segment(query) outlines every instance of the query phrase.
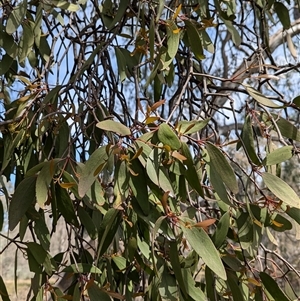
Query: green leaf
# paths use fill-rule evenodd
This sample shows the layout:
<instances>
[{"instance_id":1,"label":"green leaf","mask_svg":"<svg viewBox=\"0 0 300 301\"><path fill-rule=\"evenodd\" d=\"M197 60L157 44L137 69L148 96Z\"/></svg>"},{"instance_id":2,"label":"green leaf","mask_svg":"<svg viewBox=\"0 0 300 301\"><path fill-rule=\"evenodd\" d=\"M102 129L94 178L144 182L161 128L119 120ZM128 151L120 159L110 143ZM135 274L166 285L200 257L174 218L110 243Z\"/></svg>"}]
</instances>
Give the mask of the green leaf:
<instances>
[{"instance_id":1,"label":"green leaf","mask_svg":"<svg viewBox=\"0 0 300 301\"><path fill-rule=\"evenodd\" d=\"M278 105L273 102L267 97L262 94L261 93L250 86L246 84L243 84L244 87L251 97L253 98L259 103L267 107L272 108L282 108L282 106Z\"/></svg>"},{"instance_id":2,"label":"green leaf","mask_svg":"<svg viewBox=\"0 0 300 301\"><path fill-rule=\"evenodd\" d=\"M22 26L23 30L23 33L21 37L20 46L20 51L18 56L19 60L20 63L24 62L28 55L32 50L32 48L34 44L34 34L31 26L30 25L30 24L23 22Z\"/></svg>"},{"instance_id":3,"label":"green leaf","mask_svg":"<svg viewBox=\"0 0 300 301\"><path fill-rule=\"evenodd\" d=\"M192 247L207 265L213 272L221 278L225 280L227 278L226 274L225 269L220 258L220 255L215 247L213 243L205 231L201 228L193 227L192 224L188 225L182 224L181 228L185 237Z\"/></svg>"},{"instance_id":4,"label":"green leaf","mask_svg":"<svg viewBox=\"0 0 300 301\"><path fill-rule=\"evenodd\" d=\"M2 56L0 67L0 76L4 75L9 69L11 66L13 62L13 58L7 54L6 54Z\"/></svg>"},{"instance_id":5,"label":"green leaf","mask_svg":"<svg viewBox=\"0 0 300 301\"><path fill-rule=\"evenodd\" d=\"M198 132L203 129L207 125L210 120L210 118L208 118L204 120L184 121L179 121L176 127L179 133L187 135L192 134Z\"/></svg>"},{"instance_id":6,"label":"green leaf","mask_svg":"<svg viewBox=\"0 0 300 301\"><path fill-rule=\"evenodd\" d=\"M238 235L240 243L243 249L247 249L248 247L252 245L253 239L253 225L252 221L248 212L240 212L240 213L236 221L238 230Z\"/></svg>"},{"instance_id":7,"label":"green leaf","mask_svg":"<svg viewBox=\"0 0 300 301\"><path fill-rule=\"evenodd\" d=\"M210 159L210 165L213 170L220 176L222 180L230 190L234 193L238 193L239 190L235 175L232 168L228 162L227 161L222 152L215 146L211 143L207 143L206 146Z\"/></svg>"},{"instance_id":8,"label":"green leaf","mask_svg":"<svg viewBox=\"0 0 300 301\"><path fill-rule=\"evenodd\" d=\"M118 122L111 120L105 120L96 124L97 127L99 128L107 131L111 131L118 134L122 136L130 136L131 134L131 132L129 128L122 124Z\"/></svg>"},{"instance_id":9,"label":"green leaf","mask_svg":"<svg viewBox=\"0 0 300 301\"><path fill-rule=\"evenodd\" d=\"M62 270L62 272L79 274L84 273L101 274L102 274L102 271L97 267L91 264L85 263L75 263L77 264L72 264L66 267Z\"/></svg>"},{"instance_id":10,"label":"green leaf","mask_svg":"<svg viewBox=\"0 0 300 301\"><path fill-rule=\"evenodd\" d=\"M283 146L283 147L276 149L270 153L268 153L264 161L265 165L274 165L279 164L283 162L292 158L293 154L293 146Z\"/></svg>"},{"instance_id":11,"label":"green leaf","mask_svg":"<svg viewBox=\"0 0 300 301\"><path fill-rule=\"evenodd\" d=\"M84 210L82 206L79 206L77 210L78 210L78 216L82 225L84 226L91 239L94 240L97 238L97 229L92 219L88 213Z\"/></svg>"},{"instance_id":12,"label":"green leaf","mask_svg":"<svg viewBox=\"0 0 300 301\"><path fill-rule=\"evenodd\" d=\"M186 32L188 39L190 45L193 52L195 56L198 60L203 60L205 57L202 46L202 36L200 33L200 29L197 28L197 22L196 24L193 22L189 20L184 20L184 21L186 28Z\"/></svg>"},{"instance_id":13,"label":"green leaf","mask_svg":"<svg viewBox=\"0 0 300 301\"><path fill-rule=\"evenodd\" d=\"M258 157L257 156L254 145L254 138L252 126L252 122L249 114L247 116L244 123L243 129L241 134L241 138L243 142L243 147L244 145L245 150L250 158L254 164L259 165L260 165L260 161Z\"/></svg>"},{"instance_id":14,"label":"green leaf","mask_svg":"<svg viewBox=\"0 0 300 301\"><path fill-rule=\"evenodd\" d=\"M170 64L171 64L177 53L179 45L180 37L180 33L178 28L174 20L168 20L166 21L167 41L167 53L162 69L163 70L167 69Z\"/></svg>"},{"instance_id":15,"label":"green leaf","mask_svg":"<svg viewBox=\"0 0 300 301\"><path fill-rule=\"evenodd\" d=\"M44 164L37 177L36 186L35 188L36 192L36 198L38 205L42 208L44 207L44 203L45 203L48 197L48 190L56 169L56 166L59 160L55 159L44 163Z\"/></svg>"},{"instance_id":16,"label":"green leaf","mask_svg":"<svg viewBox=\"0 0 300 301\"><path fill-rule=\"evenodd\" d=\"M111 29L124 18L126 10L130 4L130 0L123 0L119 2L119 6L116 14L113 19L113 20L109 26L108 27L109 31Z\"/></svg>"},{"instance_id":17,"label":"green leaf","mask_svg":"<svg viewBox=\"0 0 300 301\"><path fill-rule=\"evenodd\" d=\"M23 0L17 7L15 7L9 16L6 27L6 32L11 35L12 34L16 31L21 24L26 14L27 10L27 0Z\"/></svg>"},{"instance_id":18,"label":"green leaf","mask_svg":"<svg viewBox=\"0 0 300 301\"><path fill-rule=\"evenodd\" d=\"M58 210L62 215L68 223L72 224L76 227L80 226L79 225L77 218L77 216L74 209L73 203L66 189L61 188L59 184L55 184L55 193L57 201L57 206Z\"/></svg>"},{"instance_id":19,"label":"green leaf","mask_svg":"<svg viewBox=\"0 0 300 301\"><path fill-rule=\"evenodd\" d=\"M286 209L286 213L300 225L300 209L296 208L292 208L289 207Z\"/></svg>"},{"instance_id":20,"label":"green leaf","mask_svg":"<svg viewBox=\"0 0 300 301\"><path fill-rule=\"evenodd\" d=\"M37 47L41 46L40 45L41 31L42 20L43 16L43 10L41 2L37 7L36 14L36 18L34 24L33 30L34 34L34 41Z\"/></svg>"},{"instance_id":21,"label":"green leaf","mask_svg":"<svg viewBox=\"0 0 300 301\"><path fill-rule=\"evenodd\" d=\"M280 117L278 119L278 116L274 114L272 114L280 131L282 136L289 138L296 141L300 142L300 130L298 130L296 126L295 126L289 121L285 119Z\"/></svg>"},{"instance_id":22,"label":"green leaf","mask_svg":"<svg viewBox=\"0 0 300 301\"><path fill-rule=\"evenodd\" d=\"M300 95L296 97L295 97L292 102L293 102L293 104L297 106L299 109L300 107Z\"/></svg>"},{"instance_id":23,"label":"green leaf","mask_svg":"<svg viewBox=\"0 0 300 301\"><path fill-rule=\"evenodd\" d=\"M156 22L158 22L162 14L164 8L165 2L164 0L159 0L158 2L156 16Z\"/></svg>"},{"instance_id":24,"label":"green leaf","mask_svg":"<svg viewBox=\"0 0 300 301\"><path fill-rule=\"evenodd\" d=\"M239 272L243 270L244 268L244 267L240 260L236 257L235 256L237 255L233 255L232 254L228 255L222 256L222 261L230 268L234 271Z\"/></svg>"},{"instance_id":25,"label":"green leaf","mask_svg":"<svg viewBox=\"0 0 300 301\"><path fill-rule=\"evenodd\" d=\"M170 127L168 124L164 123L163 123L159 126L158 133L157 131L159 141L163 143L164 145L168 145L173 150L177 150L181 147L181 143L178 137Z\"/></svg>"},{"instance_id":26,"label":"green leaf","mask_svg":"<svg viewBox=\"0 0 300 301\"><path fill-rule=\"evenodd\" d=\"M0 232L2 231L4 220L4 210L2 200L0 200Z\"/></svg>"},{"instance_id":27,"label":"green leaf","mask_svg":"<svg viewBox=\"0 0 300 301\"><path fill-rule=\"evenodd\" d=\"M73 12L75 12L79 10L80 8L80 6L76 4L70 3L66 1L61 1L61 0L59 1L52 1L52 2L56 7L61 9L66 10Z\"/></svg>"},{"instance_id":28,"label":"green leaf","mask_svg":"<svg viewBox=\"0 0 300 301\"><path fill-rule=\"evenodd\" d=\"M239 280L235 273L229 272L227 272L228 286L229 284L230 289L233 299L233 301L246 301L242 293L241 288L241 282L239 286Z\"/></svg>"},{"instance_id":29,"label":"green leaf","mask_svg":"<svg viewBox=\"0 0 300 301\"><path fill-rule=\"evenodd\" d=\"M127 67L126 60L122 52L119 47L115 47L115 53L117 61L119 76L120 76L120 80L121 82L125 80L127 77L127 72L126 74Z\"/></svg>"},{"instance_id":30,"label":"green leaf","mask_svg":"<svg viewBox=\"0 0 300 301\"><path fill-rule=\"evenodd\" d=\"M275 212L275 216L276 217L272 216L272 219L268 219L266 223L266 224L276 231L279 232L284 232L292 229L292 227L293 227L291 222L281 215L277 213L277 215Z\"/></svg>"},{"instance_id":31,"label":"green leaf","mask_svg":"<svg viewBox=\"0 0 300 301\"><path fill-rule=\"evenodd\" d=\"M192 156L188 147L186 143L184 142L182 142L182 146L181 151L182 149L182 154L186 157L186 161L185 159L183 163L187 165L187 169L184 175L189 184L194 190L198 192L200 196L204 197L203 189L202 188L201 183L201 179L199 179L198 173L197 173Z\"/></svg>"},{"instance_id":32,"label":"green leaf","mask_svg":"<svg viewBox=\"0 0 300 301\"><path fill-rule=\"evenodd\" d=\"M186 268L184 268L183 270L182 268L183 279L187 293L193 300L202 301L206 301L207 299L202 290L197 285L194 279L191 274L190 269ZM182 289L182 286L179 287Z\"/></svg>"},{"instance_id":33,"label":"green leaf","mask_svg":"<svg viewBox=\"0 0 300 301\"><path fill-rule=\"evenodd\" d=\"M174 276L169 273L168 268L164 267L163 269L163 273L161 275L160 284L159 282L158 290L162 301L175 301L179 300L178 294L178 290Z\"/></svg>"},{"instance_id":34,"label":"green leaf","mask_svg":"<svg viewBox=\"0 0 300 301\"><path fill-rule=\"evenodd\" d=\"M213 236L212 239L217 249L218 249L221 247L225 240L227 236L228 231L230 224L230 212L228 211L224 213L217 225L217 227Z\"/></svg>"},{"instance_id":35,"label":"green leaf","mask_svg":"<svg viewBox=\"0 0 300 301\"><path fill-rule=\"evenodd\" d=\"M226 19L220 16L220 18L224 23L232 37L232 40L233 42L237 47L240 46L240 45L242 41L241 37L236 28L235 28L230 20L226 20ZM217 2L216 0L215 2Z\"/></svg>"},{"instance_id":36,"label":"green leaf","mask_svg":"<svg viewBox=\"0 0 300 301\"><path fill-rule=\"evenodd\" d=\"M170 260L172 268L179 286L185 297L187 296L186 286L184 281L183 274L182 275L183 270L181 267L179 258L178 253L179 255L177 244L175 241L170 241Z\"/></svg>"},{"instance_id":37,"label":"green leaf","mask_svg":"<svg viewBox=\"0 0 300 301\"><path fill-rule=\"evenodd\" d=\"M206 266L205 269L206 292L207 296L209 299L209 301L217 301L216 296L214 288L215 288L215 278L212 272L209 268L210 267Z\"/></svg>"},{"instance_id":38,"label":"green leaf","mask_svg":"<svg viewBox=\"0 0 300 301\"><path fill-rule=\"evenodd\" d=\"M102 291L94 282L87 286L87 290L90 300L91 301L111 301L111 299L108 294L103 291Z\"/></svg>"},{"instance_id":39,"label":"green leaf","mask_svg":"<svg viewBox=\"0 0 300 301\"><path fill-rule=\"evenodd\" d=\"M102 169L103 169L105 164L108 159L108 155L107 153L106 146L102 146L93 152L93 153L85 163L85 164L80 166L78 172L79 181L78 186L78 193L80 197L84 197L84 196L90 188L95 181L98 176L98 175Z\"/></svg>"},{"instance_id":40,"label":"green leaf","mask_svg":"<svg viewBox=\"0 0 300 301\"><path fill-rule=\"evenodd\" d=\"M42 246L34 242L28 242L27 244L26 242L29 251L31 252L37 262L37 263L42 264L45 262L47 256L47 252L44 250Z\"/></svg>"},{"instance_id":41,"label":"green leaf","mask_svg":"<svg viewBox=\"0 0 300 301\"><path fill-rule=\"evenodd\" d=\"M283 180L272 174L265 172L266 173L262 173L262 177L267 187L272 193L286 204L296 208L300 209L300 199L294 190L285 182Z\"/></svg>"},{"instance_id":42,"label":"green leaf","mask_svg":"<svg viewBox=\"0 0 300 301\"><path fill-rule=\"evenodd\" d=\"M5 51L7 55L8 55L13 59L15 59L18 53L18 47L14 40L13 36L10 35L3 31L0 31L1 32L0 45Z\"/></svg>"},{"instance_id":43,"label":"green leaf","mask_svg":"<svg viewBox=\"0 0 300 301\"><path fill-rule=\"evenodd\" d=\"M108 210L103 219L98 232L99 242L98 248L97 251L97 258L100 258L104 253L108 251L108 248L112 241L116 233L119 226L120 226L120 222L122 217L121 215L121 211L120 211L116 209L112 208Z\"/></svg>"},{"instance_id":44,"label":"green leaf","mask_svg":"<svg viewBox=\"0 0 300 301\"><path fill-rule=\"evenodd\" d=\"M147 174L151 181L159 187L161 187L165 192L169 191L171 195L174 195L174 190L171 182L169 177L167 169L163 166L161 164L161 158L162 150L158 148L154 148L149 155L147 159L146 166L146 170Z\"/></svg>"},{"instance_id":45,"label":"green leaf","mask_svg":"<svg viewBox=\"0 0 300 301\"><path fill-rule=\"evenodd\" d=\"M283 26L283 28L287 30L288 29L291 27L290 16L289 10L287 8L283 3L279 2L275 2L274 4L274 8L276 13L277 14L279 19Z\"/></svg>"},{"instance_id":46,"label":"green leaf","mask_svg":"<svg viewBox=\"0 0 300 301\"><path fill-rule=\"evenodd\" d=\"M34 230L39 241L44 250L49 251L50 245L50 235L49 230L45 222L40 213L40 217L35 220L34 229Z\"/></svg>"},{"instance_id":47,"label":"green leaf","mask_svg":"<svg viewBox=\"0 0 300 301\"><path fill-rule=\"evenodd\" d=\"M2 276L0 276L0 295L2 299L2 301L11 301L8 294L7 289L3 280Z\"/></svg>"},{"instance_id":48,"label":"green leaf","mask_svg":"<svg viewBox=\"0 0 300 301\"><path fill-rule=\"evenodd\" d=\"M147 180L145 172L145 170L142 165L139 161L138 159L135 159L131 161L131 165L130 167L134 172L136 175L130 174L130 181L129 183L133 193L144 214L147 215L149 214L150 208L148 195Z\"/></svg>"},{"instance_id":49,"label":"green leaf","mask_svg":"<svg viewBox=\"0 0 300 301\"><path fill-rule=\"evenodd\" d=\"M25 178L17 187L15 192L14 193L11 201L9 207L9 229L12 231L16 226L25 214L29 207L34 204L35 200L36 193L35 192L36 181L36 177L28 177L30 178Z\"/></svg>"},{"instance_id":50,"label":"green leaf","mask_svg":"<svg viewBox=\"0 0 300 301\"><path fill-rule=\"evenodd\" d=\"M204 49L211 53L214 53L215 52L215 48L214 45L211 40L209 36L205 30L201 30L200 33L201 38L202 40L202 44Z\"/></svg>"},{"instance_id":51,"label":"green leaf","mask_svg":"<svg viewBox=\"0 0 300 301\"><path fill-rule=\"evenodd\" d=\"M262 282L264 286L270 294L274 299L274 301L290 301L288 297L285 294L279 287L275 280L270 276L267 274L263 272L260 272L260 277Z\"/></svg>"}]
</instances>

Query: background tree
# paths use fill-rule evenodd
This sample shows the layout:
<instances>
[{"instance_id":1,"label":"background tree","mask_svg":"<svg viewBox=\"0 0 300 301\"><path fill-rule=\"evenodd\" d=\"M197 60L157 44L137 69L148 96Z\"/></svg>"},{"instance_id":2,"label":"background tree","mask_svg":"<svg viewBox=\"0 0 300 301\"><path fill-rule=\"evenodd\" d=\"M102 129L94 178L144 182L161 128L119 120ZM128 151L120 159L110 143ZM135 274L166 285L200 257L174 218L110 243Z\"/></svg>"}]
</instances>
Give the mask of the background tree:
<instances>
[{"instance_id":1,"label":"background tree","mask_svg":"<svg viewBox=\"0 0 300 301\"><path fill-rule=\"evenodd\" d=\"M300 272L291 262L272 249L267 240L275 242L272 232L286 232L300 222L299 179L296 173L299 154L299 96L297 50L300 23L297 3L274 1L180 1L81 0L77 1L1 1L0 45L1 49L1 142L0 154L2 191L8 211L8 226L10 231L18 227L18 236L6 239L27 257L29 270L34 273L27 300L85 300L129 300L140 297L146 300L294 300L298 298ZM52 247L59 222L65 229L67 243L63 251L56 252ZM74 274L74 281L62 292L53 281L66 273ZM0 278L0 293L3 300L8 300L4 280ZM5 180L14 182L14 193L9 193ZM5 225L6 212L1 205L1 226ZM287 178L286 167L293 176Z\"/></svg>"}]
</instances>

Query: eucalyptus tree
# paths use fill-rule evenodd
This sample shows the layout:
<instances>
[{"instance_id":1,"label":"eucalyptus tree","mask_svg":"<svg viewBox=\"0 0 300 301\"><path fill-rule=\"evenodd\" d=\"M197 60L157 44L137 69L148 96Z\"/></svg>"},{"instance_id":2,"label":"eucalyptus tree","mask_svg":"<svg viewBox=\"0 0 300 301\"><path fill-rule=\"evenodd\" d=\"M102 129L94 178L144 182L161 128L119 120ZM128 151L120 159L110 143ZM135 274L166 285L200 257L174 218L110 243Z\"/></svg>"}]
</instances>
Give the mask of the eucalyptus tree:
<instances>
[{"instance_id":1,"label":"eucalyptus tree","mask_svg":"<svg viewBox=\"0 0 300 301\"><path fill-rule=\"evenodd\" d=\"M280 172L298 157L300 136L299 125L298 51L300 26L298 3L260 0L242 1L229 0L151 1L111 0L47 1L1 1L1 19L0 40L1 112L0 165L2 192L6 200L1 207L1 226L5 225L8 207L8 231L18 229L17 237L1 234L27 258L29 271L34 273L28 300L131 300L139 297L145 300L296 300L299 296L300 271L286 258L265 244L267 239L274 243L273 233L288 231L300 221L299 187ZM59 224L63 224L67 242L62 253L53 249ZM68 273L75 276L65 291L60 290L54 280ZM10 300L6 293L5 283L1 277L0 292L3 300ZM7 191L6 181L14 182L14 194Z\"/></svg>"}]
</instances>

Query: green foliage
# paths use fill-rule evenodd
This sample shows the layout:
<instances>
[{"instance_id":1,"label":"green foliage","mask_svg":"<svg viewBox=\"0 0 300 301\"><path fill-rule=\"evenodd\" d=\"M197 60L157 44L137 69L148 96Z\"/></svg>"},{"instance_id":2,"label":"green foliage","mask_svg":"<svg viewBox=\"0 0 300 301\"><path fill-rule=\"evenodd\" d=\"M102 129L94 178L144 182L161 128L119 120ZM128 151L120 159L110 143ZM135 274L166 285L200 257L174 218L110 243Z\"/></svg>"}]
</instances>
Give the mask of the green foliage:
<instances>
[{"instance_id":1,"label":"green foliage","mask_svg":"<svg viewBox=\"0 0 300 301\"><path fill-rule=\"evenodd\" d=\"M23 1L1 3L2 16L0 29L1 75L0 165L1 189L6 202L0 203L0 227L18 231L20 237L8 238L28 260L28 270L34 273L31 283L32 300L116 300L130 300L140 297L146 300L221 300L291 300L291 294L297 298L300 292L290 286L299 280L299 271L283 257L264 246L275 241L272 233L290 231L299 220L300 200L295 183L286 180L285 165L299 154L299 96L286 99L291 91L278 91L279 75L298 67L274 66L272 56L279 35L269 36L270 25L280 20L280 34L293 26L287 3L257 1L241 4L234 1L99 1L99 6L92 1ZM249 51L251 43L256 43L257 51L240 65L233 66L236 57ZM55 236L64 227L66 243L59 252L53 248ZM0 278L0 294L3 300L9 300L4 279ZM75 280L62 288L55 281L55 277ZM9 179L14 185L14 193L8 192L6 183ZM223 68L214 63L221 57L224 63ZM232 62L226 65L227 55L230 51ZM294 27L291 35L300 30Z\"/></svg>"}]
</instances>

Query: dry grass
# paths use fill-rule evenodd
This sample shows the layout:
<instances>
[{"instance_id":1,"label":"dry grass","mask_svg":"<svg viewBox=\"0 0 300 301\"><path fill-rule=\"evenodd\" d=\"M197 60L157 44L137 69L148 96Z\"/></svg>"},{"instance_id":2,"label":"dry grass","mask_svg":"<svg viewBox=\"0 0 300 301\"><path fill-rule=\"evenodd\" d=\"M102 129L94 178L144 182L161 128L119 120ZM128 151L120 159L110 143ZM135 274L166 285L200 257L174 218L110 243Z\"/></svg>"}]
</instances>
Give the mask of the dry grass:
<instances>
[{"instance_id":1,"label":"dry grass","mask_svg":"<svg viewBox=\"0 0 300 301\"><path fill-rule=\"evenodd\" d=\"M25 301L27 297L28 291L29 293L30 284L30 280L24 280L18 279L18 283L17 290L18 295L16 295L15 290L15 284L13 280L6 280L5 283L9 296L11 301Z\"/></svg>"}]
</instances>

